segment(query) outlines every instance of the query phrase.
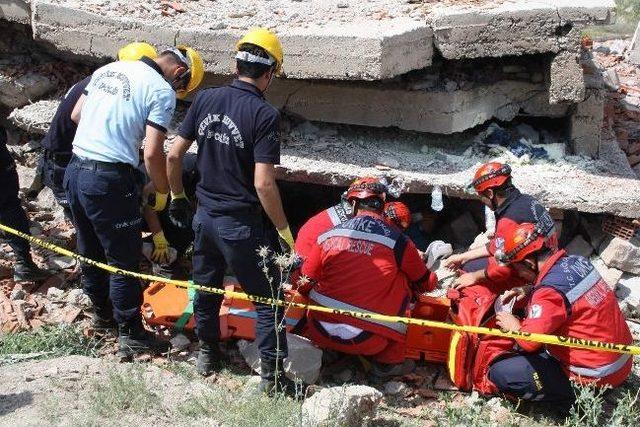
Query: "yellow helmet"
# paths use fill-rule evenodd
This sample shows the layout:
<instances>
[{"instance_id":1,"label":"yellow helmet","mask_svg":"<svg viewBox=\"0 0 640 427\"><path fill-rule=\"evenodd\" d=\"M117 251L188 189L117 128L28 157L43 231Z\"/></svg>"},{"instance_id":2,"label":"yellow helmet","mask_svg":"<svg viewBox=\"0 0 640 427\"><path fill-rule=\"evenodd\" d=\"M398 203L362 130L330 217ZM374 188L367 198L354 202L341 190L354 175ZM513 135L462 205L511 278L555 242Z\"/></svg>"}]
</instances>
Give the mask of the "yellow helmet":
<instances>
[{"instance_id":1,"label":"yellow helmet","mask_svg":"<svg viewBox=\"0 0 640 427\"><path fill-rule=\"evenodd\" d=\"M252 44L262 48L275 60L276 64L275 70L277 74L280 74L283 63L283 50L279 38L272 32L265 28L254 28L247 33L236 45L236 51L239 51L241 46L244 44Z\"/></svg>"},{"instance_id":2,"label":"yellow helmet","mask_svg":"<svg viewBox=\"0 0 640 427\"><path fill-rule=\"evenodd\" d=\"M145 42L133 42L121 48L118 53L118 60L123 61L135 61L141 59L144 55L152 59L156 58L158 55L156 49L152 45Z\"/></svg>"},{"instance_id":3,"label":"yellow helmet","mask_svg":"<svg viewBox=\"0 0 640 427\"><path fill-rule=\"evenodd\" d=\"M178 47L165 50L174 54L189 68L187 70L182 76L178 77L188 79L187 84L185 89L176 91L176 95L178 99L184 99L187 95L198 87L204 78L204 63L199 53L192 48L185 45L179 45Z\"/></svg>"}]
</instances>

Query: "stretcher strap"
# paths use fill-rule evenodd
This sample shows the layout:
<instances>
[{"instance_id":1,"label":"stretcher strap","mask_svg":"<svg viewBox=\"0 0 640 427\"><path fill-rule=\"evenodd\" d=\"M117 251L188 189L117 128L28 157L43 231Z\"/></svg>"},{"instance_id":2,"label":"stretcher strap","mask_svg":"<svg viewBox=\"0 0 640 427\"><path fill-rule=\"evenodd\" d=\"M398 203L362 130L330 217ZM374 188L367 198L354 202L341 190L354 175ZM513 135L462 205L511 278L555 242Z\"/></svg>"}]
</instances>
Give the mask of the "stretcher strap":
<instances>
[{"instance_id":1,"label":"stretcher strap","mask_svg":"<svg viewBox=\"0 0 640 427\"><path fill-rule=\"evenodd\" d=\"M188 302L183 312L180 317L175 323L174 327L177 332L182 332L184 328L192 316L194 308L193 307L193 301L195 294L195 288L187 288L188 298ZM192 284L194 282L188 281Z\"/></svg>"}]
</instances>

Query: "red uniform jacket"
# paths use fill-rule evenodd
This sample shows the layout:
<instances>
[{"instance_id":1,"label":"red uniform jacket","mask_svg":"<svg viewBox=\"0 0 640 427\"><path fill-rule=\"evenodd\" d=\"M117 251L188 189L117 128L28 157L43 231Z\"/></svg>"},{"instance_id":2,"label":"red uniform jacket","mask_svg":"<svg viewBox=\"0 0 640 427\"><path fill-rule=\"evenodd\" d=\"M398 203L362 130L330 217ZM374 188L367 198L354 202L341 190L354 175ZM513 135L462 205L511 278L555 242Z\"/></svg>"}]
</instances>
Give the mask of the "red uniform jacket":
<instances>
[{"instance_id":1,"label":"red uniform jacket","mask_svg":"<svg viewBox=\"0 0 640 427\"><path fill-rule=\"evenodd\" d=\"M320 212L311 218L302 226L298 232L295 243L295 253L303 259L307 258L311 252L313 247L317 244L318 237L323 233L329 230L335 226L347 221L350 217L341 203Z\"/></svg>"},{"instance_id":2,"label":"red uniform jacket","mask_svg":"<svg viewBox=\"0 0 640 427\"><path fill-rule=\"evenodd\" d=\"M409 304L412 291L422 292L434 289L437 284L437 277L427 269L412 241L394 227L390 227L379 215L366 212L353 218L321 235L302 268L303 275L311 279L310 285L301 287L299 292L308 293L312 300L321 305L350 310L404 316ZM361 329L395 340L403 340L407 325L401 324L315 312L309 312L308 317L312 319L351 324Z\"/></svg>"},{"instance_id":3,"label":"red uniform jacket","mask_svg":"<svg viewBox=\"0 0 640 427\"><path fill-rule=\"evenodd\" d=\"M510 267L499 265L493 257L497 248L497 239L500 239L506 230L510 229L514 226L524 223L529 223L538 224L544 231L550 240L550 244L557 245L557 239L555 226L555 222L547 210L533 197L522 193L515 188L508 196L503 204L495 210L496 222L496 228L495 237L489 242L488 247L489 252L492 256L485 271L487 278L494 282L502 282L510 280L516 276Z\"/></svg>"},{"instance_id":4,"label":"red uniform jacket","mask_svg":"<svg viewBox=\"0 0 640 427\"><path fill-rule=\"evenodd\" d=\"M521 326L521 331L572 337L585 341L590 340L627 345L632 343L632 336L613 292L603 280L593 265L586 258L579 256L566 256L564 251L560 251L545 263L539 276L528 306L527 315ZM568 375L615 386L623 382L631 372L632 356L624 354L548 345L546 350L561 363ZM542 345L538 343L517 341L521 348L529 352L538 351Z\"/></svg>"}]
</instances>

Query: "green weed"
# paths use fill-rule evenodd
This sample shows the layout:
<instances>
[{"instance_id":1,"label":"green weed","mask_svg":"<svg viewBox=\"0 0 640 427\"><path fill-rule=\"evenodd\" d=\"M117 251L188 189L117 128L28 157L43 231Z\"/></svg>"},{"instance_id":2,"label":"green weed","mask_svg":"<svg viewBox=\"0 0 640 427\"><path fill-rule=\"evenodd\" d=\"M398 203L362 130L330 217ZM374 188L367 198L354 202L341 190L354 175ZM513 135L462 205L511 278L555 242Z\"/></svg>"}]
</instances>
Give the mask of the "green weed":
<instances>
[{"instance_id":1,"label":"green weed","mask_svg":"<svg viewBox=\"0 0 640 427\"><path fill-rule=\"evenodd\" d=\"M152 391L151 385L146 382L140 367L134 365L124 370L107 372L106 379L99 381L94 381L91 385L91 390L89 394L90 404L90 410L100 417L109 418L120 415L123 411L135 414L148 414L152 411L160 408L159 404L162 399Z\"/></svg>"},{"instance_id":2,"label":"green weed","mask_svg":"<svg viewBox=\"0 0 640 427\"><path fill-rule=\"evenodd\" d=\"M93 340L84 336L80 328L72 325L58 325L56 326L44 327L37 330L7 334L0 336L0 365L19 362L25 360L32 360L72 355L96 356L101 345L98 341Z\"/></svg>"}]
</instances>

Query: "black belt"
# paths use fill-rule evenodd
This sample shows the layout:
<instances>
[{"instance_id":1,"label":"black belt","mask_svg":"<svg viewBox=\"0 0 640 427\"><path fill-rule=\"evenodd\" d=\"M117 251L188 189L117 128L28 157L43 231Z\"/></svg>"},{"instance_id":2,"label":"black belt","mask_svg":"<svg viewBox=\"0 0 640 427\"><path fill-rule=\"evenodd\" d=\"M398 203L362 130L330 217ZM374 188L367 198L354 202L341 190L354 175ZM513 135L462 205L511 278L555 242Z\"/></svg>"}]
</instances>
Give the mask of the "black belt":
<instances>
[{"instance_id":1,"label":"black belt","mask_svg":"<svg viewBox=\"0 0 640 427\"><path fill-rule=\"evenodd\" d=\"M68 163L71 161L72 157L72 153L70 152L58 152L47 150L46 149L44 155L46 159L51 160L52 160L57 163Z\"/></svg>"},{"instance_id":2,"label":"black belt","mask_svg":"<svg viewBox=\"0 0 640 427\"><path fill-rule=\"evenodd\" d=\"M133 167L129 164L120 162L116 163L105 162L94 160L87 159L83 159L75 155L73 155L71 160L71 164L78 168L87 170L96 171L112 171L133 172Z\"/></svg>"}]
</instances>

